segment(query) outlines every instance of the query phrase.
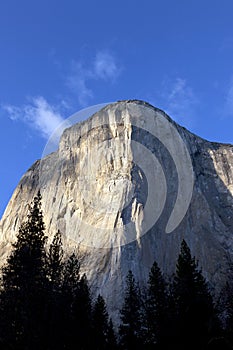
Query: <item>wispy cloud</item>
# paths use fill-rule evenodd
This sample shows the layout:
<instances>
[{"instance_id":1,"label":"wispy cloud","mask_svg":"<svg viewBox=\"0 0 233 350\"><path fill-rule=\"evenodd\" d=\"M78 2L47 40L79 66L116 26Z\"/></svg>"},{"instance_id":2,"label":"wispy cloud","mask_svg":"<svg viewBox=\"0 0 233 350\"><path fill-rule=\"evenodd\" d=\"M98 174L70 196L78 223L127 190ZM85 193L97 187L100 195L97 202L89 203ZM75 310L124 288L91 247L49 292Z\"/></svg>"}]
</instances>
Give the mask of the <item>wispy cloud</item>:
<instances>
[{"instance_id":1,"label":"wispy cloud","mask_svg":"<svg viewBox=\"0 0 233 350\"><path fill-rule=\"evenodd\" d=\"M94 77L98 79L109 80L114 80L119 76L120 72L120 68L118 67L114 57L110 53L103 51L105 52L98 52L96 55L94 62Z\"/></svg>"},{"instance_id":2,"label":"wispy cloud","mask_svg":"<svg viewBox=\"0 0 233 350\"><path fill-rule=\"evenodd\" d=\"M70 75L67 78L67 84L68 86L77 97L78 101L81 106L86 106L89 100L93 97L93 93L91 89L87 87L87 81L92 78L92 73L89 69L85 69L82 63L80 62L72 62L72 66Z\"/></svg>"},{"instance_id":3,"label":"wispy cloud","mask_svg":"<svg viewBox=\"0 0 233 350\"><path fill-rule=\"evenodd\" d=\"M83 107L87 105L90 99L94 97L94 93L90 86L92 80L101 80L107 82L114 82L121 72L121 68L117 65L116 59L110 52L106 51L100 51L96 53L94 58L90 64L86 65L81 61L73 61L72 63L71 72L67 79L67 84L74 94L77 96L79 104Z\"/></svg>"},{"instance_id":4,"label":"wispy cloud","mask_svg":"<svg viewBox=\"0 0 233 350\"><path fill-rule=\"evenodd\" d=\"M71 108L66 101L72 100L72 97L66 96L66 99L60 102L59 105L51 105L42 95L37 97L28 98L28 103L22 106L16 106L12 104L4 105L0 105L0 109L12 120L22 122L38 132L44 139L50 139L51 143L57 144L61 134L66 127L70 126L69 119L64 119L62 111L70 112ZM88 64L81 60L72 62L69 74L66 75L66 83L72 93L76 96L81 107L87 106L90 100L94 97L94 93L91 87L93 82L99 80L104 82L113 83L119 75L121 70L116 61L116 58L109 51L105 50L106 51L98 51L96 54Z\"/></svg>"},{"instance_id":5,"label":"wispy cloud","mask_svg":"<svg viewBox=\"0 0 233 350\"><path fill-rule=\"evenodd\" d=\"M163 81L161 89L159 94L157 94L157 102L161 103L161 108L163 109L173 118L179 123L183 124L187 127L192 127L194 123L195 115L195 109L198 103L198 100L196 95L185 79L178 77L174 80L167 79Z\"/></svg>"},{"instance_id":6,"label":"wispy cloud","mask_svg":"<svg viewBox=\"0 0 233 350\"><path fill-rule=\"evenodd\" d=\"M38 131L43 138L48 139L52 134L55 142L57 142L64 128L68 126L66 122L60 113L59 108L48 103L44 97L40 96L30 99L30 103L29 103L21 107L17 107L12 105L1 105L2 108L7 114L10 119L22 121L32 128Z\"/></svg>"}]
</instances>

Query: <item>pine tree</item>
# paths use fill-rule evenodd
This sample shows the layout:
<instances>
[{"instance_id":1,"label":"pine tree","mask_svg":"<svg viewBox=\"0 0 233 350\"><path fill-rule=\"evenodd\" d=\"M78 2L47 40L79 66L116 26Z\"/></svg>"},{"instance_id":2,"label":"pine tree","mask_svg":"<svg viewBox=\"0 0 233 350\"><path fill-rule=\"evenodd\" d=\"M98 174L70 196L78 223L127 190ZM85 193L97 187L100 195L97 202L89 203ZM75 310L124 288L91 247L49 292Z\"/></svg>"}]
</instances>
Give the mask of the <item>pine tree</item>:
<instances>
[{"instance_id":1,"label":"pine tree","mask_svg":"<svg viewBox=\"0 0 233 350\"><path fill-rule=\"evenodd\" d=\"M141 323L142 319L141 306L141 302L139 290L136 284L132 271L129 271L126 280L126 286L124 303L122 308L120 312L121 316L121 323L119 329L120 340L120 344L123 349L127 349L129 350L133 349L138 348L142 345L141 332Z\"/></svg>"},{"instance_id":2,"label":"pine tree","mask_svg":"<svg viewBox=\"0 0 233 350\"><path fill-rule=\"evenodd\" d=\"M48 286L49 286L47 295L48 313L48 323L47 332L48 344L48 348L62 349L65 341L64 328L64 314L65 310L64 303L64 298L62 292L63 270L64 266L63 261L63 255L62 238L59 230L54 236L51 245L50 243L47 259L47 266Z\"/></svg>"},{"instance_id":3,"label":"pine tree","mask_svg":"<svg viewBox=\"0 0 233 350\"><path fill-rule=\"evenodd\" d=\"M162 343L168 334L168 321L169 317L168 302L168 296L166 288L166 283L159 267L155 261L149 275L147 295L145 305L145 315L146 335L146 343L151 347L156 345Z\"/></svg>"},{"instance_id":4,"label":"pine tree","mask_svg":"<svg viewBox=\"0 0 233 350\"><path fill-rule=\"evenodd\" d=\"M228 268L228 270L227 279L219 295L218 306L218 311L221 322L223 333L226 338L232 345L233 347L233 267L231 261Z\"/></svg>"},{"instance_id":5,"label":"pine tree","mask_svg":"<svg viewBox=\"0 0 233 350\"><path fill-rule=\"evenodd\" d=\"M114 329L113 323L111 318L110 318L108 323L107 334L107 349L115 350L118 349L117 338Z\"/></svg>"},{"instance_id":6,"label":"pine tree","mask_svg":"<svg viewBox=\"0 0 233 350\"><path fill-rule=\"evenodd\" d=\"M179 327L178 329L178 333L180 337L179 341L184 347L191 343L192 344L200 347L207 343L212 334L212 333L216 324L216 317L212 299L208 289L207 284L199 269L194 259L191 255L190 250L186 242L183 239L181 246L181 250L178 258L174 289L177 308L177 317L178 315L177 323Z\"/></svg>"},{"instance_id":7,"label":"pine tree","mask_svg":"<svg viewBox=\"0 0 233 350\"><path fill-rule=\"evenodd\" d=\"M50 244L47 261L48 274L48 278L50 282L53 286L54 288L58 288L61 286L62 280L62 274L63 266L62 262L63 258L63 252L62 241L61 232L58 230L53 239L51 244Z\"/></svg>"},{"instance_id":8,"label":"pine tree","mask_svg":"<svg viewBox=\"0 0 233 350\"><path fill-rule=\"evenodd\" d=\"M229 283L227 283L224 291L226 299L225 307L226 313L227 311L226 324L226 331L230 339L232 344L233 344L233 290Z\"/></svg>"},{"instance_id":9,"label":"pine tree","mask_svg":"<svg viewBox=\"0 0 233 350\"><path fill-rule=\"evenodd\" d=\"M90 336L91 330L91 301L90 292L87 280L86 275L80 276L80 262L78 257L74 254L72 254L65 263L64 272L62 291L64 298L64 306L65 310L64 315L64 322L66 325L66 330L65 341L67 348L71 349L75 349L78 347L81 349L89 349L92 340Z\"/></svg>"},{"instance_id":10,"label":"pine tree","mask_svg":"<svg viewBox=\"0 0 233 350\"><path fill-rule=\"evenodd\" d=\"M27 349L31 348L36 349L41 347L44 341L44 330L43 326L46 320L46 292L47 284L45 264L46 253L45 252L45 244L46 240L45 231L45 226L43 220L43 215L41 209L41 196L39 191L31 206L26 222L22 224L19 230L16 241L13 245L13 251L7 260L7 264L2 271L2 284L3 292L1 296L1 313L5 315L5 335L7 342L11 344L14 349L22 348Z\"/></svg>"},{"instance_id":11,"label":"pine tree","mask_svg":"<svg viewBox=\"0 0 233 350\"><path fill-rule=\"evenodd\" d=\"M100 350L107 349L107 342L108 322L108 315L106 307L105 301L101 295L98 295L98 296L93 308L92 323L94 339L94 343L95 349Z\"/></svg>"},{"instance_id":12,"label":"pine tree","mask_svg":"<svg viewBox=\"0 0 233 350\"><path fill-rule=\"evenodd\" d=\"M80 263L78 259L74 253L68 257L64 263L63 276L62 288L63 304L63 322L66 326L64 330L64 341L65 345L68 349L72 349L73 343L77 342L76 335L79 329L75 332L76 325L74 323L74 301L76 297L79 283L80 279ZM75 345L78 346L78 344Z\"/></svg>"},{"instance_id":13,"label":"pine tree","mask_svg":"<svg viewBox=\"0 0 233 350\"><path fill-rule=\"evenodd\" d=\"M68 258L64 264L63 281L63 291L67 293L71 296L75 295L80 279L80 262L77 256L76 256L74 252L72 255L68 257Z\"/></svg>"},{"instance_id":14,"label":"pine tree","mask_svg":"<svg viewBox=\"0 0 233 350\"><path fill-rule=\"evenodd\" d=\"M91 330L92 302L91 296L90 289L86 275L85 274L81 276L76 293L74 296L73 308L74 322L78 328L78 334L76 329L74 331L78 337L78 341L80 344L80 348L86 349L90 349L90 344L92 343L92 339L90 339Z\"/></svg>"}]
</instances>

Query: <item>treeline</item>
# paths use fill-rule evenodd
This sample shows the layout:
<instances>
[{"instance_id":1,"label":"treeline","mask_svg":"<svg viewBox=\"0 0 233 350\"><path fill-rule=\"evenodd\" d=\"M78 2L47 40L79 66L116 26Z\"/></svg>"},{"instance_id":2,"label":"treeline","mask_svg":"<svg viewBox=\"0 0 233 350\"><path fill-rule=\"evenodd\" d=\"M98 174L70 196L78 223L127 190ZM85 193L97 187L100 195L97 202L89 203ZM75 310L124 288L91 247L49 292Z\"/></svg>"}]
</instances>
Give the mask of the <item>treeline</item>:
<instances>
[{"instance_id":1,"label":"treeline","mask_svg":"<svg viewBox=\"0 0 233 350\"><path fill-rule=\"evenodd\" d=\"M91 295L86 275L80 275L80 258L74 254L65 257L62 248L62 240L60 232L56 233L48 249L46 249L47 240L41 207L41 196L39 192L32 204L26 221L20 228L11 254L2 270L0 301L0 349L20 349L24 350L49 349L113 349L116 345L116 338L111 319L109 319L104 299L99 295L97 299L93 301Z\"/></svg>"},{"instance_id":2,"label":"treeline","mask_svg":"<svg viewBox=\"0 0 233 350\"><path fill-rule=\"evenodd\" d=\"M146 287L141 290L131 270L127 276L122 308L119 315L120 325L114 325L108 314L105 301L100 294L94 301L85 274L80 274L80 258L74 254L67 256L63 253L61 233L57 232L48 248L41 206L41 196L39 192L32 204L26 221L20 228L11 254L2 270L0 300L0 349L36 349L58 350L63 349L94 349L98 350L113 349L167 349L171 347L179 349L230 349L233 338L233 310L232 289L229 281L224 289L218 308L214 303L206 282L185 241L182 242L175 275L169 283L165 279L156 262L152 266Z\"/></svg>"}]
</instances>

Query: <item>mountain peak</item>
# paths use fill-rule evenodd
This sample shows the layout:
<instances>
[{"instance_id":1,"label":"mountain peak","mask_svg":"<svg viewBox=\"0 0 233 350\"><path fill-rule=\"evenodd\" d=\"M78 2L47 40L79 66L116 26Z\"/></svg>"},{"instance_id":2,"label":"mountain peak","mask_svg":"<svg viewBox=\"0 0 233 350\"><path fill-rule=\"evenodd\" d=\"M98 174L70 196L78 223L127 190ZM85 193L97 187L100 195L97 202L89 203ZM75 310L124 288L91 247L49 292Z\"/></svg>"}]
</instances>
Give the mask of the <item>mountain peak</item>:
<instances>
[{"instance_id":1,"label":"mountain peak","mask_svg":"<svg viewBox=\"0 0 233 350\"><path fill-rule=\"evenodd\" d=\"M28 206L40 188L42 196L42 206L48 236L51 238L58 229L62 234L66 250L79 248L85 256L83 268L93 283L93 288L104 296L113 308L121 304L122 281L127 274L128 270L132 270L136 278L144 283L155 259L165 274L170 274L174 272L177 257L182 239L186 240L208 280L214 285L220 286L224 283L225 273L233 253L232 231L233 227L233 146L210 143L194 135L178 125L162 111L143 101L137 100L125 100L107 105L88 119L65 130L60 141L59 150L37 162L25 173L15 191L2 218L0 227L1 233L0 243L1 259L3 264L11 248L11 244L27 212Z\"/></svg>"}]
</instances>

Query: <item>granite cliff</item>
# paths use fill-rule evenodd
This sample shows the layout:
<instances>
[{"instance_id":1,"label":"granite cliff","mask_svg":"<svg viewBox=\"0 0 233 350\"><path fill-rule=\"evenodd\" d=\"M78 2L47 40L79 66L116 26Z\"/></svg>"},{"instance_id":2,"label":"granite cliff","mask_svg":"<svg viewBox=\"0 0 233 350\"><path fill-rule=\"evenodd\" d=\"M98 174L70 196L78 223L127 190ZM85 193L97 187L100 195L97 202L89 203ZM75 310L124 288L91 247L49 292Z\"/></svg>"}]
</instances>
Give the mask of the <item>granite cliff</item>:
<instances>
[{"instance_id":1,"label":"granite cliff","mask_svg":"<svg viewBox=\"0 0 233 350\"><path fill-rule=\"evenodd\" d=\"M84 255L83 269L87 274L92 284L93 292L100 292L106 299L112 311L120 307L122 286L127 273L130 268L138 280L144 283L154 259L168 276L174 272L181 241L184 237L212 287L220 289L233 256L233 145L213 143L196 136L174 122L162 111L142 101L121 101L107 106L85 121L74 125L64 131L57 151L35 162L22 178L13 195L0 222L0 243L1 265L5 261L17 231L27 212L28 206L39 189L42 195L42 206L48 236L51 238L58 229L62 232L65 246L67 250L79 249Z\"/></svg>"}]
</instances>

